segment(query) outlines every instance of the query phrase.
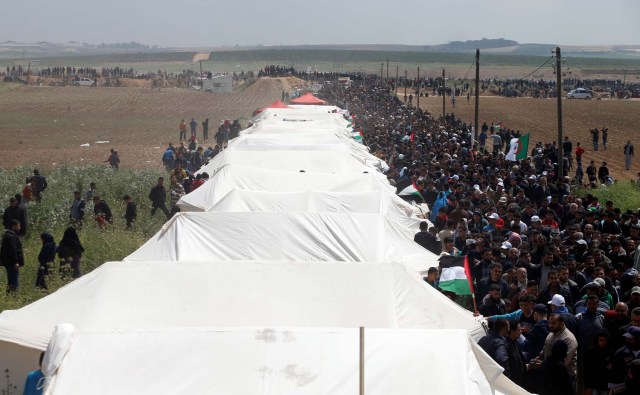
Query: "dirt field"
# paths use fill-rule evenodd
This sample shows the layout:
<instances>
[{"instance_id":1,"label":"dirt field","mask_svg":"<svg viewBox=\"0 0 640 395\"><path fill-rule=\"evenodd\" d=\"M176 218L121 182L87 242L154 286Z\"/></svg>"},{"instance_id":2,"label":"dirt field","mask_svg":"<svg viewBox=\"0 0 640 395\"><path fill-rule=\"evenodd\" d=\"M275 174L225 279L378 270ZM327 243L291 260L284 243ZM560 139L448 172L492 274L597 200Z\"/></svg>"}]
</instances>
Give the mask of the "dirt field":
<instances>
[{"instance_id":1,"label":"dirt field","mask_svg":"<svg viewBox=\"0 0 640 395\"><path fill-rule=\"evenodd\" d=\"M283 89L289 89L299 82L291 79L262 79L234 94L215 94L175 88L159 90L141 88L40 87L0 83L0 167L7 168L23 165L47 168L61 164L79 165L100 163L106 159L111 147L119 152L123 166L137 168L160 167L162 148L178 139L178 124L183 117L188 123L192 117L200 122L207 116L210 120L210 138L214 135L220 120L239 118L244 126L254 110L280 98ZM624 171L622 147L629 138L640 150L640 140L636 135L640 128L640 101L614 100L564 100L564 131L575 142L580 140L587 151L583 160L607 161L615 178L632 178L640 169L640 155L630 172ZM503 122L505 126L533 133L532 141L553 141L557 139L556 101L524 98L481 97L480 122ZM589 129L606 125L609 129L609 150L593 152ZM473 122L473 99L469 105L463 97L454 112L465 120ZM441 97L421 98L421 106L438 116L442 110ZM452 111L449 100L445 111ZM100 145L96 141L109 141ZM202 138L199 126L198 137Z\"/></svg>"},{"instance_id":2,"label":"dirt field","mask_svg":"<svg viewBox=\"0 0 640 395\"><path fill-rule=\"evenodd\" d=\"M624 170L623 145L630 139L636 147L640 147L638 135L640 131L640 101L632 100L563 100L563 125L564 135L570 137L574 144L579 141L586 151L583 157L583 163L594 159L599 166L601 160L606 160L614 178L634 178L640 170L640 154L629 172ZM509 98L496 97L480 97L479 124L502 121L505 127L531 132L530 148L538 141L548 142L557 140L557 119L556 115L557 103L555 99ZM474 100L467 104L466 97L458 100L456 108L452 109L448 97L446 104L446 112L453 112L462 119L472 123L474 119ZM590 131L597 126L600 130L604 125L609 128L608 150L603 152L600 138L600 151L594 152ZM442 97L430 97L420 99L420 106L438 117L442 112Z\"/></svg>"},{"instance_id":3,"label":"dirt field","mask_svg":"<svg viewBox=\"0 0 640 395\"><path fill-rule=\"evenodd\" d=\"M288 87L296 82L278 79L261 79L239 92L228 94L218 94L182 89L165 89L161 91L141 88L39 87L0 83L0 166L6 168L22 165L46 168L64 163L76 165L100 163L108 157L110 147L119 151L122 166L140 168L160 166L162 150L167 144L178 140L178 124L183 117L188 124L192 117L200 122L208 117L210 121L210 138L214 135L221 119L239 119L244 126L254 110L269 104L280 97L283 87ZM202 138L202 127L198 126L198 137ZM96 145L97 141L109 142ZM89 148L80 146L89 143Z\"/></svg>"}]
</instances>

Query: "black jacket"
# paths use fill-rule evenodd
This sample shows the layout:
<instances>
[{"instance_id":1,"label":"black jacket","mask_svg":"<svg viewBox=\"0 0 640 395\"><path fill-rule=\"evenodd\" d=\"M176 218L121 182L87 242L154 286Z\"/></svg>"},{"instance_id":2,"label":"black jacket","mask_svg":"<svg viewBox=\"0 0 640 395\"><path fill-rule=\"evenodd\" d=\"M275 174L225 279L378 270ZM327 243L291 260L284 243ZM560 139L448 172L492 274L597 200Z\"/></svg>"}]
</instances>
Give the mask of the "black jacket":
<instances>
[{"instance_id":1,"label":"black jacket","mask_svg":"<svg viewBox=\"0 0 640 395\"><path fill-rule=\"evenodd\" d=\"M25 209L18 205L14 207L10 206L4 210L3 217L4 229L9 229L11 226L11 222L14 218L20 222L21 228L18 234L22 236L26 235L27 227L27 213Z\"/></svg>"},{"instance_id":2,"label":"black jacket","mask_svg":"<svg viewBox=\"0 0 640 395\"><path fill-rule=\"evenodd\" d=\"M441 243L437 242L436 236L429 232L421 231L414 236L414 241L420 245L424 248L435 254L440 254L439 248Z\"/></svg>"},{"instance_id":3,"label":"black jacket","mask_svg":"<svg viewBox=\"0 0 640 395\"><path fill-rule=\"evenodd\" d=\"M23 247L18 235L13 230L5 230L0 249L0 260L5 267L10 267L17 263L21 266L24 266L24 262Z\"/></svg>"},{"instance_id":4,"label":"black jacket","mask_svg":"<svg viewBox=\"0 0 640 395\"><path fill-rule=\"evenodd\" d=\"M166 202L166 195L167 195L165 187L162 185L155 185L151 190L149 195L149 199L153 202L153 207L158 207L164 205Z\"/></svg>"}]
</instances>

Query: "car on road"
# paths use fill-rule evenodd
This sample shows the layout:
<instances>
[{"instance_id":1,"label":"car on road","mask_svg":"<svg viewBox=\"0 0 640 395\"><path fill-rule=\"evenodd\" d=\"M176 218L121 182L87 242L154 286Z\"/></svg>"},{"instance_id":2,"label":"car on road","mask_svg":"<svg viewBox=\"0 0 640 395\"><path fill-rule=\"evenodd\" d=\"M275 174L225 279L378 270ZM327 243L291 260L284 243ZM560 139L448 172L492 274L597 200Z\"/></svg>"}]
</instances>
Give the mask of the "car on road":
<instances>
[{"instance_id":1,"label":"car on road","mask_svg":"<svg viewBox=\"0 0 640 395\"><path fill-rule=\"evenodd\" d=\"M73 81L73 85L76 86L93 86L97 83L92 79L88 78L81 77L83 78L79 78Z\"/></svg>"},{"instance_id":2,"label":"car on road","mask_svg":"<svg viewBox=\"0 0 640 395\"><path fill-rule=\"evenodd\" d=\"M567 98L570 99L592 99L593 95L592 92L586 89L582 88L578 88L571 91L567 94Z\"/></svg>"}]
</instances>

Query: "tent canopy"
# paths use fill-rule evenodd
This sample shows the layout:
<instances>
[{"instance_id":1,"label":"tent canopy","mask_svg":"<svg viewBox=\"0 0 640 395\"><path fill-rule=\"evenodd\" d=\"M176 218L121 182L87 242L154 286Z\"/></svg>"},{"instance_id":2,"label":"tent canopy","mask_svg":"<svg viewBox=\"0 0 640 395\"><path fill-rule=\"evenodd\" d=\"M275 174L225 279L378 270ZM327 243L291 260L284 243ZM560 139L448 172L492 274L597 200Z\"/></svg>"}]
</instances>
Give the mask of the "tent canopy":
<instances>
[{"instance_id":1,"label":"tent canopy","mask_svg":"<svg viewBox=\"0 0 640 395\"><path fill-rule=\"evenodd\" d=\"M327 102L316 97L311 93L307 93L297 98L291 100L292 105L293 104L308 105L323 105Z\"/></svg>"},{"instance_id":2,"label":"tent canopy","mask_svg":"<svg viewBox=\"0 0 640 395\"><path fill-rule=\"evenodd\" d=\"M155 235L140 248L127 257L125 261L192 261L225 260L231 261L254 260L332 261L351 262L396 262L405 264L418 272L438 265L437 256L412 241L415 230L406 228L380 214L284 212L199 212L177 214Z\"/></svg>"},{"instance_id":3,"label":"tent canopy","mask_svg":"<svg viewBox=\"0 0 640 395\"><path fill-rule=\"evenodd\" d=\"M342 151L317 151L285 150L276 152L259 150L250 153L231 149L223 151L217 155L206 165L201 168L198 173L206 172L210 175L214 174L225 165L238 165L256 168L296 172L355 174L369 172L375 176L384 178L385 176L373 168L368 166L354 154Z\"/></svg>"},{"instance_id":4,"label":"tent canopy","mask_svg":"<svg viewBox=\"0 0 640 395\"><path fill-rule=\"evenodd\" d=\"M102 331L182 327L355 327L381 328L464 329L476 339L485 334L481 324L467 311L448 299L423 281L404 265L392 263L355 263L294 261L290 262L251 261L235 262L205 261L201 262L111 262L72 282L54 293L18 310L1 312L0 317L0 340L44 350L56 324L67 321L78 329Z\"/></svg>"},{"instance_id":5,"label":"tent canopy","mask_svg":"<svg viewBox=\"0 0 640 395\"><path fill-rule=\"evenodd\" d=\"M360 213L383 214L389 219L407 228L418 231L420 219L413 215L413 207L405 201L393 194L383 193L377 191L365 192L328 192L316 191L294 192L270 192L235 189L225 196L219 203L212 207L210 211L223 212L242 212L289 211L293 212Z\"/></svg>"},{"instance_id":6,"label":"tent canopy","mask_svg":"<svg viewBox=\"0 0 640 395\"><path fill-rule=\"evenodd\" d=\"M179 389L179 393L262 394L357 394L359 386L359 329L293 328L258 327L254 328L185 328L119 332L113 331L75 331L58 372L53 378L48 394L124 394L167 393L167 389ZM416 394L420 393L481 395L491 393L490 384L474 356L465 330L413 330L365 329L365 386L367 394ZM180 361L180 369L175 369L175 361ZM433 358L444 354L447 358Z\"/></svg>"},{"instance_id":7,"label":"tent canopy","mask_svg":"<svg viewBox=\"0 0 640 395\"><path fill-rule=\"evenodd\" d=\"M265 109L270 108L282 109L291 108L288 106L280 100L278 99L269 105L263 108L256 110L256 114L259 113L263 112Z\"/></svg>"},{"instance_id":8,"label":"tent canopy","mask_svg":"<svg viewBox=\"0 0 640 395\"><path fill-rule=\"evenodd\" d=\"M395 188L391 187L387 182L371 172L367 173L339 174L282 171L233 165L227 165L216 172L214 176L196 190L182 197L178 203L182 211L208 211L233 189L243 189L259 191L280 192L299 192L311 190L343 192L357 192L383 190L395 194Z\"/></svg>"}]
</instances>

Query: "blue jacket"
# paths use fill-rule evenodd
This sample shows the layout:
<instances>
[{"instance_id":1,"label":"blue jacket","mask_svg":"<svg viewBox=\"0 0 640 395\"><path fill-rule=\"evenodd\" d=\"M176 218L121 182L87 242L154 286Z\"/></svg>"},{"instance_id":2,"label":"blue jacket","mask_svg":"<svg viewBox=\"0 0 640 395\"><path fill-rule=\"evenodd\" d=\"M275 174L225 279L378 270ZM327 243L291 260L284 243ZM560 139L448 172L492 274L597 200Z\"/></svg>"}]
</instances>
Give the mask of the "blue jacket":
<instances>
[{"instance_id":1,"label":"blue jacket","mask_svg":"<svg viewBox=\"0 0 640 395\"><path fill-rule=\"evenodd\" d=\"M505 376L509 377L510 374L509 369L509 361L506 343L506 339L496 332L491 332L491 333L483 337L479 340L478 345L501 366L503 367Z\"/></svg>"}]
</instances>

